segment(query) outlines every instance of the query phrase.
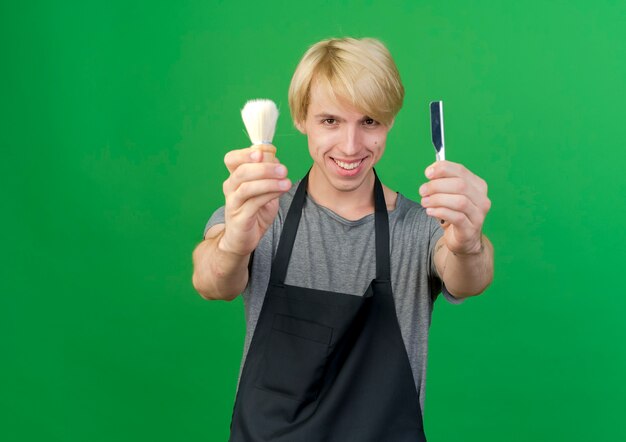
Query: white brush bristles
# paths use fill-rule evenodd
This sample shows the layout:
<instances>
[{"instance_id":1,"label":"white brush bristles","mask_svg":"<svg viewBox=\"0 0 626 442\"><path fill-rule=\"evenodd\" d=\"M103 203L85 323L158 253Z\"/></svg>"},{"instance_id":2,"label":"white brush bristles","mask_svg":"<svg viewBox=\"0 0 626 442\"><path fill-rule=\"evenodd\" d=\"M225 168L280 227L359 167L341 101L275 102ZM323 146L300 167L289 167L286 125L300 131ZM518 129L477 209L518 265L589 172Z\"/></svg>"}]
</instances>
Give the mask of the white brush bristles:
<instances>
[{"instance_id":1,"label":"white brush bristles","mask_svg":"<svg viewBox=\"0 0 626 442\"><path fill-rule=\"evenodd\" d=\"M253 145L267 144L271 144L273 140L277 120L279 113L276 105L272 100L264 99L255 99L247 102L241 111L242 118L251 141Z\"/></svg>"}]
</instances>

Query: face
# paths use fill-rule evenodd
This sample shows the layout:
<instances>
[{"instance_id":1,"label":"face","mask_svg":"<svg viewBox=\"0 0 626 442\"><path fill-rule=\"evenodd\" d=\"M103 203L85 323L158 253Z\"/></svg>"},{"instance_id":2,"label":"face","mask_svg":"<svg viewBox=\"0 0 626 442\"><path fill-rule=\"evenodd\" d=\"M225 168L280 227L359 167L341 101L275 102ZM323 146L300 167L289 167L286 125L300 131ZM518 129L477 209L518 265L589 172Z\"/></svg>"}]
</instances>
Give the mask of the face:
<instances>
[{"instance_id":1,"label":"face","mask_svg":"<svg viewBox=\"0 0 626 442\"><path fill-rule=\"evenodd\" d=\"M358 192L371 193L374 177L372 170L384 152L387 134L391 128L362 113L348 103L335 101L323 86L313 83L310 93L310 102L305 121L297 124L298 129L308 136L309 151L314 163L310 177L310 183L315 186L316 191L330 196L335 192Z\"/></svg>"}]
</instances>

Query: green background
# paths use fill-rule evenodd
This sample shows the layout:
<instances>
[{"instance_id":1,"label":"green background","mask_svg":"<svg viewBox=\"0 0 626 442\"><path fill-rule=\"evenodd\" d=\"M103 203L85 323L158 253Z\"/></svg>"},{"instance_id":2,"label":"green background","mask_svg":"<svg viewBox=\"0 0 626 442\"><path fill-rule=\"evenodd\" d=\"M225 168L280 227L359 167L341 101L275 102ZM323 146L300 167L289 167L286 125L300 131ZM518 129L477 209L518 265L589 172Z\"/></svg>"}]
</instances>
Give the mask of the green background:
<instances>
[{"instance_id":1,"label":"green background","mask_svg":"<svg viewBox=\"0 0 626 442\"><path fill-rule=\"evenodd\" d=\"M130 2L116 1L4 3L0 7L2 114L0 175L2 190L2 268L0 308L0 439L7 441L226 441L244 337L243 302L206 302L196 294L191 284L191 254L212 211L222 204L221 184L227 175L221 159L228 150L248 145L238 111L248 98L272 97L282 110L275 140L292 179L298 179L310 165L305 140L291 125L287 102L288 81L307 46L327 36L376 36L387 44L398 64L407 91L405 104L389 137L387 151L378 168L383 182L415 199L426 166L435 160L429 136L428 102L437 98L445 101L447 156L487 180L492 204L484 229L496 247L496 277L488 292L457 307L438 300L431 329L425 424L430 441L626 441L626 299L624 268L626 93L626 1L586 1L462 2L458 1L230 2L224 1Z\"/></svg>"}]
</instances>

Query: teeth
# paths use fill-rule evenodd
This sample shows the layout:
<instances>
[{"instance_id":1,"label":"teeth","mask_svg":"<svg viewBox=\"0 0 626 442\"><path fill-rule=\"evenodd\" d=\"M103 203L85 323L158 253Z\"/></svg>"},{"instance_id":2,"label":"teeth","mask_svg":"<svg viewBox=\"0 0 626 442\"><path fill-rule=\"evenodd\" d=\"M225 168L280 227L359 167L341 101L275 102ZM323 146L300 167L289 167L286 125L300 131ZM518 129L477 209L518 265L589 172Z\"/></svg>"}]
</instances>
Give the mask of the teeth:
<instances>
[{"instance_id":1,"label":"teeth","mask_svg":"<svg viewBox=\"0 0 626 442\"><path fill-rule=\"evenodd\" d=\"M335 163L341 167L342 168L348 170L352 170L356 168L361 164L361 160L358 161L353 163L348 163L334 159Z\"/></svg>"}]
</instances>

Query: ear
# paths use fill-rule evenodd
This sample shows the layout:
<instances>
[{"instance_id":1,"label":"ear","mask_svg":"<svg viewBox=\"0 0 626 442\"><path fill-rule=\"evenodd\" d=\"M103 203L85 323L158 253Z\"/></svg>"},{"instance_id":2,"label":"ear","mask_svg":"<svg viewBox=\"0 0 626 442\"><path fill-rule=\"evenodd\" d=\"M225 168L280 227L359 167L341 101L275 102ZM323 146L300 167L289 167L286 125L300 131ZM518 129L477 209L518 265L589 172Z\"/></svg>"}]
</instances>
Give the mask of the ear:
<instances>
[{"instance_id":1,"label":"ear","mask_svg":"<svg viewBox=\"0 0 626 442\"><path fill-rule=\"evenodd\" d=\"M388 130L391 130L395 122L395 117L394 117L388 126Z\"/></svg>"},{"instance_id":2,"label":"ear","mask_svg":"<svg viewBox=\"0 0 626 442\"><path fill-rule=\"evenodd\" d=\"M305 125L303 121L293 123L298 130L300 132L305 135L306 135L306 129Z\"/></svg>"}]
</instances>

